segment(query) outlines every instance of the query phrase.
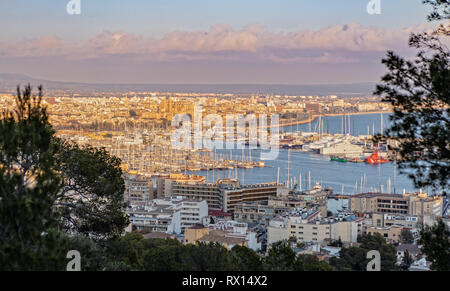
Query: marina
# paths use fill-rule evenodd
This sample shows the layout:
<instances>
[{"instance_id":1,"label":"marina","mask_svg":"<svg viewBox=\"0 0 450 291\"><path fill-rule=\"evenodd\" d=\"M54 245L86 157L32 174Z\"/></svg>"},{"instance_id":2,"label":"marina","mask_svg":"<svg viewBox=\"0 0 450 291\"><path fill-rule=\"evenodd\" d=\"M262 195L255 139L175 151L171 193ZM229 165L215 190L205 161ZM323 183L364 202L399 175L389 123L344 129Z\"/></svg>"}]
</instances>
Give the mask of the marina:
<instances>
[{"instance_id":1,"label":"marina","mask_svg":"<svg viewBox=\"0 0 450 291\"><path fill-rule=\"evenodd\" d=\"M261 168L213 171L203 171L195 172L196 175L203 175L211 182L219 175L223 177L238 177L243 184L259 183L266 181L278 181L287 185L296 185L306 190L308 186L306 179L309 173L313 182L318 182L325 187L333 188L335 194L352 195L356 193L371 192L401 193L404 189L411 192L418 191L407 177L399 173L398 166L393 162L378 164L364 163L365 159L355 157L344 162L331 161L331 156L320 154L320 150L306 151L302 149L285 149L281 148L277 159L265 161L267 167ZM383 115L383 122L380 122L380 114L367 114L365 115L353 115L348 123L352 133L370 138L373 133L378 134L382 126L387 126L389 122L389 115ZM342 139L355 140L360 138L350 135L342 135L342 116L328 117L329 134L341 137ZM319 119L309 124L284 127L284 133L297 134L301 131L310 132L310 128L318 127ZM260 156L261 149L250 150L247 148L244 152L240 150L231 150L233 158L240 159L242 155L248 156L250 151L253 157ZM370 157L373 152L368 152L365 156ZM367 136L368 126L371 134ZM195 173L189 171L186 173Z\"/></svg>"}]
</instances>

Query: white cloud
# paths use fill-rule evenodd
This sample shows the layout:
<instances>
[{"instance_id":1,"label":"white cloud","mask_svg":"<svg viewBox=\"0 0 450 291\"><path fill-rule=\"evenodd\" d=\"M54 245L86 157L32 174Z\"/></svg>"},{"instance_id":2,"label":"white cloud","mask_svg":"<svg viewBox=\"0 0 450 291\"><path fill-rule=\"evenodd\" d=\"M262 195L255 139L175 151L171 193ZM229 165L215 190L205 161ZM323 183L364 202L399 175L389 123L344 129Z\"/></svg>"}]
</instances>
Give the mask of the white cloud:
<instances>
[{"instance_id":1,"label":"white cloud","mask_svg":"<svg viewBox=\"0 0 450 291\"><path fill-rule=\"evenodd\" d=\"M175 61L221 60L266 61L281 63L337 63L358 62L358 58L363 58L374 54L378 55L388 49L401 50L407 48L407 40L411 32L422 31L430 27L425 24L420 26L392 29L365 27L355 23L343 25L336 25L317 30L300 30L292 32L271 32L259 25L250 25L238 30L234 29L228 25L217 25L206 31L177 31L171 32L158 39L130 34L120 31L113 32L106 31L82 43L64 43L56 36L52 36L25 40L16 44L0 44L0 58L20 57L61 56L71 59L84 59L109 58L119 56L154 62Z\"/></svg>"}]
</instances>

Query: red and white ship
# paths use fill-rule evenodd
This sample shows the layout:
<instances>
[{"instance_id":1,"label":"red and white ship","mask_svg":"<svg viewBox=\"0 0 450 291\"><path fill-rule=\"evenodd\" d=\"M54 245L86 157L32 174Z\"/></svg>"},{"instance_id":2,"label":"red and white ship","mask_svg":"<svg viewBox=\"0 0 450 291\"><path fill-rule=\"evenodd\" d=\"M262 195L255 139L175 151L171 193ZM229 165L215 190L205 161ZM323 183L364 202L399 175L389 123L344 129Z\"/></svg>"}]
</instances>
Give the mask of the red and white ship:
<instances>
[{"instance_id":1,"label":"red and white ship","mask_svg":"<svg viewBox=\"0 0 450 291\"><path fill-rule=\"evenodd\" d=\"M382 158L379 154L378 150L377 150L369 157L365 159L365 162L368 164L379 164L386 163L390 162L390 160Z\"/></svg>"}]
</instances>

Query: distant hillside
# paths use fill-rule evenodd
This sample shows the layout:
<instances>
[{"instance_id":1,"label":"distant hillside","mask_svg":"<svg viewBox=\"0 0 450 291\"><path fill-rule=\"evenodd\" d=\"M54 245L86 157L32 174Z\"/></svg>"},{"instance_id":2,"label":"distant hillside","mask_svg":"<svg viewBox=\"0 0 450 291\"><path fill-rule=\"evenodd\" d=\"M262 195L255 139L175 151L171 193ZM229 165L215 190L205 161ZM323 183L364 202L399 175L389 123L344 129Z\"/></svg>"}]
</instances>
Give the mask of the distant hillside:
<instances>
[{"instance_id":1,"label":"distant hillside","mask_svg":"<svg viewBox=\"0 0 450 291\"><path fill-rule=\"evenodd\" d=\"M175 92L198 93L224 93L247 94L253 94L308 95L318 95L361 96L371 96L375 87L375 83L335 84L303 85L252 84L94 84L43 80L20 74L10 74L0 73L0 92L14 92L18 84L24 85L29 83L35 87L42 83L45 90L63 90L74 91L82 93L115 91L116 92L138 91L157 92Z\"/></svg>"}]
</instances>

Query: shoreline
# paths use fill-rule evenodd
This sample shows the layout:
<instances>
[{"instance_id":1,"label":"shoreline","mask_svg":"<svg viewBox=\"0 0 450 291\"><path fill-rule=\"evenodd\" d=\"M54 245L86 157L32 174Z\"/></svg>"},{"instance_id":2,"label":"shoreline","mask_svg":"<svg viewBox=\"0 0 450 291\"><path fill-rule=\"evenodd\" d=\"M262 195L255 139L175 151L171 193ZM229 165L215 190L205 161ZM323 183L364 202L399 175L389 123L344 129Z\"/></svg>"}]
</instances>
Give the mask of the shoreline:
<instances>
[{"instance_id":1,"label":"shoreline","mask_svg":"<svg viewBox=\"0 0 450 291\"><path fill-rule=\"evenodd\" d=\"M329 116L331 117L349 115L360 115L381 114L390 114L394 112L392 111L377 111L373 112L362 112L344 113L346 114L339 113L335 113L319 115L312 115L312 118L305 120L291 122L285 123L280 123L279 126L281 128L289 126L296 125L308 124L313 122L318 118L321 116L327 117ZM268 126L269 129L272 126Z\"/></svg>"}]
</instances>

